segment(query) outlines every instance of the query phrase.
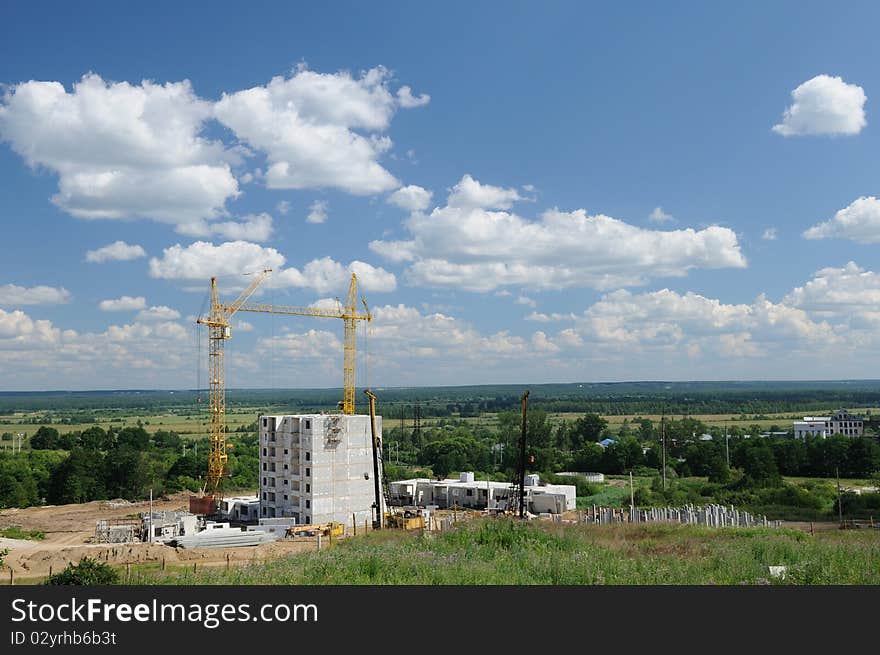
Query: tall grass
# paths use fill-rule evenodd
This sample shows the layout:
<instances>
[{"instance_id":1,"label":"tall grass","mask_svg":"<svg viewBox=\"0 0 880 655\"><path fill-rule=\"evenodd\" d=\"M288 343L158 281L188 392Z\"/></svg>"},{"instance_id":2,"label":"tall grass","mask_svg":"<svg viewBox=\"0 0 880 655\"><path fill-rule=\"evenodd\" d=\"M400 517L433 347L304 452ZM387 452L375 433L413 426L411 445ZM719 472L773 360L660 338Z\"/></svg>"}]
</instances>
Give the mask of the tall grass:
<instances>
[{"instance_id":1,"label":"tall grass","mask_svg":"<svg viewBox=\"0 0 880 655\"><path fill-rule=\"evenodd\" d=\"M315 585L352 584L483 585L511 584L515 585L670 584L678 585L791 583L796 584L880 584L880 534L870 531L835 532L812 535L787 529L710 529L693 526L651 525L594 526L524 523L501 518L472 521L443 534L378 533L343 541L323 551L289 556L275 561L230 569L180 573L156 577L145 574L132 581L138 584L282 584ZM770 580L769 565L789 566L785 581Z\"/></svg>"}]
</instances>

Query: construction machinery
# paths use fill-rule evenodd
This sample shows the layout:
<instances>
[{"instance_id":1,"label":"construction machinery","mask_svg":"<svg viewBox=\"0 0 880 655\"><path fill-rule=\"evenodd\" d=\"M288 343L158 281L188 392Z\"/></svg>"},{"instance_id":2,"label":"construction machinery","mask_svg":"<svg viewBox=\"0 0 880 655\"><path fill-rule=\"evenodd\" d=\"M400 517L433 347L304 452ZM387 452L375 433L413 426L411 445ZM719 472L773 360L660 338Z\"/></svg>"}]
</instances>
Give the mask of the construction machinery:
<instances>
[{"instance_id":1,"label":"construction machinery","mask_svg":"<svg viewBox=\"0 0 880 655\"><path fill-rule=\"evenodd\" d=\"M227 450L232 447L227 442L224 345L226 340L231 339L231 329L230 320L257 288L271 273L271 269L266 269L256 274L249 284L231 304L224 304L220 302L216 276L211 278L211 309L208 317L199 317L196 323L208 326L209 332L209 426L210 447L207 476L199 496L190 497L190 511L197 514L215 515L222 495L222 484L228 459Z\"/></svg>"},{"instance_id":2,"label":"construction machinery","mask_svg":"<svg viewBox=\"0 0 880 655\"><path fill-rule=\"evenodd\" d=\"M364 392L369 400L369 410L372 441L374 486L373 521L373 529L397 529L412 530L425 528L425 521L423 513L420 509L405 509L398 512L391 505L390 491L383 460L383 450L382 443L376 428L376 395L367 388Z\"/></svg>"},{"instance_id":3,"label":"construction machinery","mask_svg":"<svg viewBox=\"0 0 880 655\"><path fill-rule=\"evenodd\" d=\"M286 534L287 537L313 537L319 534L330 537L335 536L342 536L344 533L344 524L336 522L327 522L327 523L304 525L299 525L288 527Z\"/></svg>"},{"instance_id":4,"label":"construction machinery","mask_svg":"<svg viewBox=\"0 0 880 655\"><path fill-rule=\"evenodd\" d=\"M352 272L345 306L337 301L336 309L254 303L246 303L257 288L271 274L271 269L265 269L257 274L244 291L232 303L224 303L220 301L216 277L211 277L210 315L197 319L197 323L209 327L209 361L210 391L209 402L210 424L209 434L211 446L207 478L199 496L190 498L190 509L193 513L211 515L215 514L222 496L222 484L228 459L226 450L232 447L227 442L225 395L224 342L232 336L230 321L233 315L239 312L246 312L343 319L344 323L344 351L343 366L344 372L343 399L340 405L343 414L355 414L355 402L356 327L358 321L371 321L372 317L365 299L361 297L365 314L358 313L357 300L357 276Z\"/></svg>"}]
</instances>

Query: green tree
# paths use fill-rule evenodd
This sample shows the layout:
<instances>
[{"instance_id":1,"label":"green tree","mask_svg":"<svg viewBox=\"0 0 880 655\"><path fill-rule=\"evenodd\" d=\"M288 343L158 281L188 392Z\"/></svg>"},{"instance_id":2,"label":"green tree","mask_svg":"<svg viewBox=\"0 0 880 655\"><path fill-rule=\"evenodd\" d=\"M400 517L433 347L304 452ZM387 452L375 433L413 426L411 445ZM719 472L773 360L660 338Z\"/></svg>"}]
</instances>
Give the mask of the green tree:
<instances>
[{"instance_id":1,"label":"green tree","mask_svg":"<svg viewBox=\"0 0 880 655\"><path fill-rule=\"evenodd\" d=\"M79 446L70 451L70 455L54 469L50 480L48 498L52 504L82 503L106 497L101 471L102 467L101 456L93 451L87 451Z\"/></svg>"},{"instance_id":2,"label":"green tree","mask_svg":"<svg viewBox=\"0 0 880 655\"><path fill-rule=\"evenodd\" d=\"M573 443L574 449L579 449L584 443L591 442L599 442L602 432L607 428L608 422L596 413L588 413L576 420L572 431Z\"/></svg>"},{"instance_id":3,"label":"green tree","mask_svg":"<svg viewBox=\"0 0 880 655\"><path fill-rule=\"evenodd\" d=\"M71 563L61 572L50 577L44 584L51 586L72 585L84 586L105 585L112 585L119 582L119 574L114 568L107 564L85 556L76 564Z\"/></svg>"},{"instance_id":4,"label":"green tree","mask_svg":"<svg viewBox=\"0 0 880 655\"><path fill-rule=\"evenodd\" d=\"M707 478L710 483L726 484L730 481L731 477L730 471L724 458L720 453L715 453L710 459L708 465Z\"/></svg>"},{"instance_id":5,"label":"green tree","mask_svg":"<svg viewBox=\"0 0 880 655\"><path fill-rule=\"evenodd\" d=\"M30 440L31 448L37 450L49 450L58 448L59 440L59 434L57 429L47 426L41 426Z\"/></svg>"}]
</instances>

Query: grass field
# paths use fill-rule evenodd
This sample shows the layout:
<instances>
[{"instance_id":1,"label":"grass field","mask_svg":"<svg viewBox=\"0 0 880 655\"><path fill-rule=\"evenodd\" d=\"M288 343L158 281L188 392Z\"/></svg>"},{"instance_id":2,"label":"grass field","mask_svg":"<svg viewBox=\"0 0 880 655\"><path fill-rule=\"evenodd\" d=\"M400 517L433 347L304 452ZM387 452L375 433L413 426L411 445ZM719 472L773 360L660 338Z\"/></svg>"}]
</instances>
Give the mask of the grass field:
<instances>
[{"instance_id":1,"label":"grass field","mask_svg":"<svg viewBox=\"0 0 880 655\"><path fill-rule=\"evenodd\" d=\"M593 526L543 523L521 523L504 519L485 519L462 524L447 533L422 535L394 532L376 533L336 543L332 548L287 557L272 562L222 570L160 574L141 572L131 580L136 584L289 584L320 585L343 584L497 585L684 584L880 584L880 532L875 530L827 531L813 535L789 529L712 529L689 526L655 525ZM785 580L771 579L767 566L788 566Z\"/></svg>"}]
</instances>

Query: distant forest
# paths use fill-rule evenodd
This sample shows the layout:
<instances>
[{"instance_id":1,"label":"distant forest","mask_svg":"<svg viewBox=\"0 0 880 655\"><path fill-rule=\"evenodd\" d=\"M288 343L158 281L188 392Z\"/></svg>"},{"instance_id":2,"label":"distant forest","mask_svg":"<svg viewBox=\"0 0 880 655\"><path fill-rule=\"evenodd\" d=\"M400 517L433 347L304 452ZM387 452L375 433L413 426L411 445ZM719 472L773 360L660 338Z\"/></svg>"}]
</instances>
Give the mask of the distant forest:
<instances>
[{"instance_id":1,"label":"distant forest","mask_svg":"<svg viewBox=\"0 0 880 655\"><path fill-rule=\"evenodd\" d=\"M775 413L831 411L840 407L880 406L880 380L853 381L737 382L652 382L491 385L440 387L375 388L384 415L389 418L411 416L413 404L419 403L422 417L464 416L515 409L524 390L530 389L530 405L551 412L594 412L605 416L642 414L696 415L729 413L754 415ZM25 411L88 412L107 410L151 412L173 409L195 409L199 396L205 404L208 391L182 390L174 391L134 390L130 391L96 391L0 392L0 416ZM334 409L341 397L341 389L233 389L226 393L229 408L258 408L265 411L303 412ZM357 402L362 404L363 394L358 389Z\"/></svg>"}]
</instances>

